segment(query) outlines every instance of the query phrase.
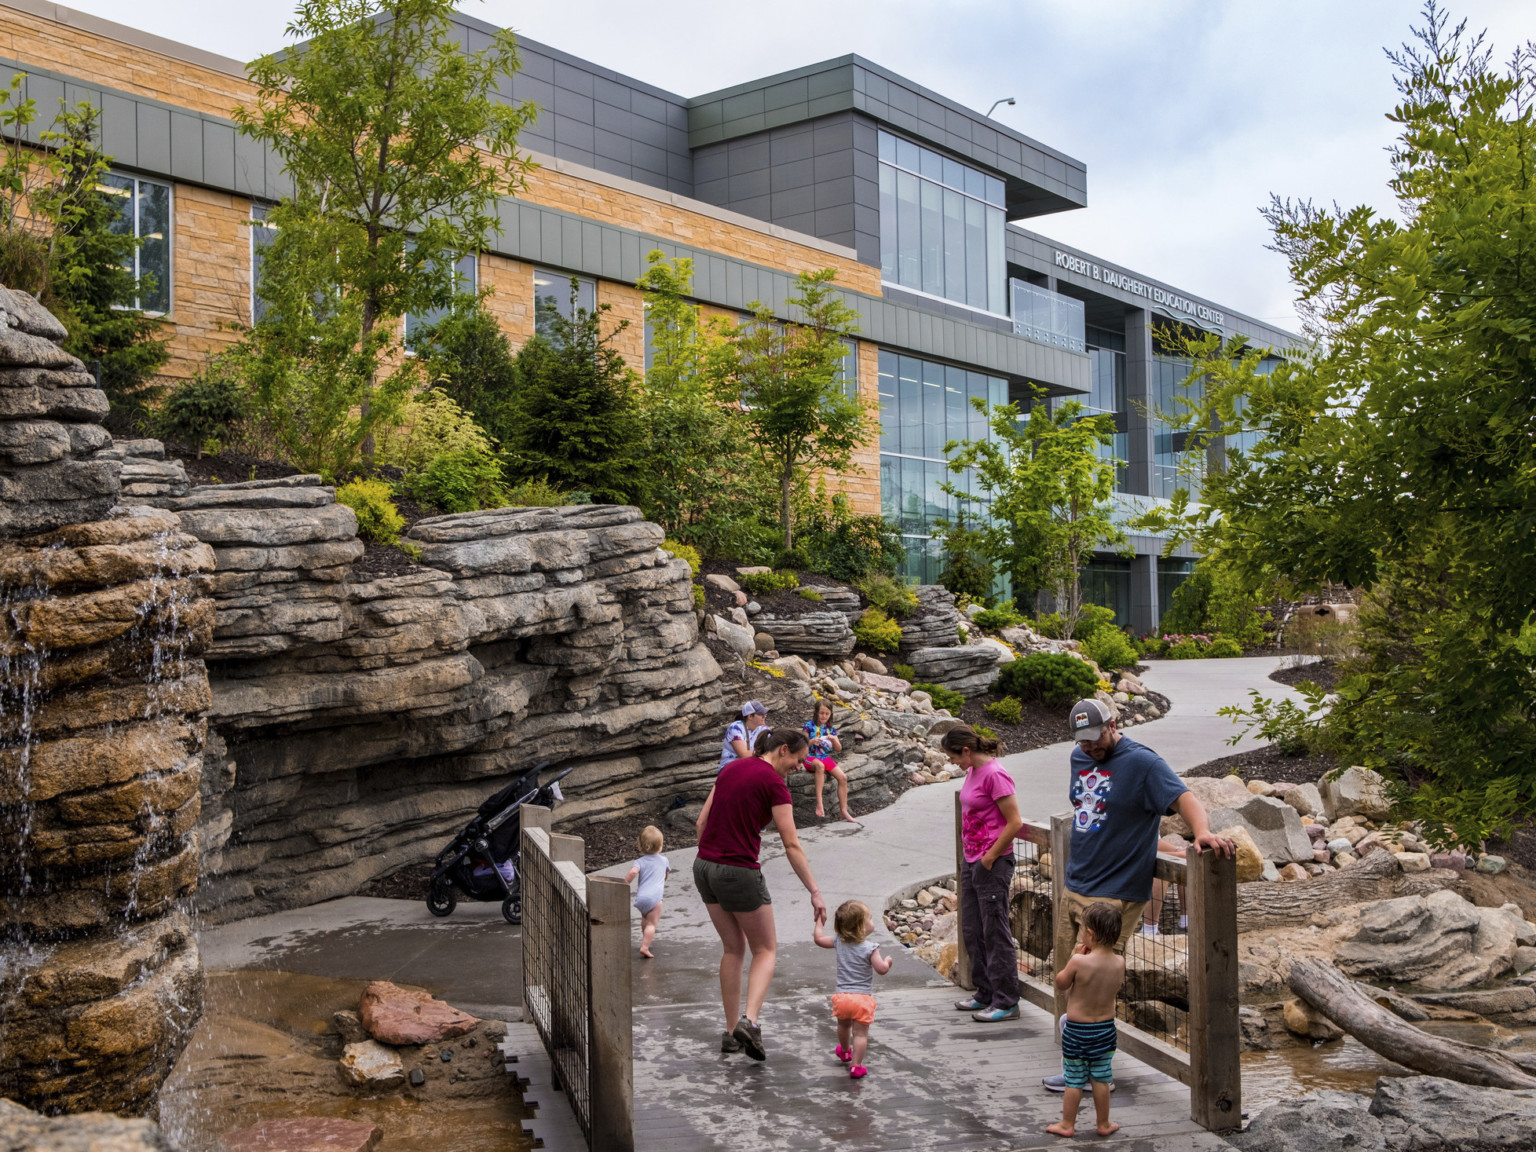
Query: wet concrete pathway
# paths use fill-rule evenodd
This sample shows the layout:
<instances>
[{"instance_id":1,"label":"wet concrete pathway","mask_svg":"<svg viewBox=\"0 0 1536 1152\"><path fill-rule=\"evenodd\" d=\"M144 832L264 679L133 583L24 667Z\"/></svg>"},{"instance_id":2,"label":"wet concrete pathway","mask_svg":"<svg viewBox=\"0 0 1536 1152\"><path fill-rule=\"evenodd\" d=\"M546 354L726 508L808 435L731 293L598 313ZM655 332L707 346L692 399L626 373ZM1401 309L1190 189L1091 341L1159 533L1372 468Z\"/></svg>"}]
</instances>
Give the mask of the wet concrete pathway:
<instances>
[{"instance_id":1,"label":"wet concrete pathway","mask_svg":"<svg viewBox=\"0 0 1536 1152\"><path fill-rule=\"evenodd\" d=\"M764 845L764 869L774 899L780 946L775 984L761 1021L770 1058L763 1064L717 1053L723 1018L718 999L718 942L691 881L692 849L668 853L679 874L669 879L655 961L635 960L635 1091L637 1148L644 1152L713 1152L747 1148L793 1152L849 1147L864 1150L1000 1150L1097 1144L1086 1105L1077 1141L1067 1142L1044 1133L1045 1125L1060 1118L1060 1097L1042 1089L1040 1078L1060 1070L1049 1014L1025 1004L1020 1022L980 1026L951 1008L958 990L878 929L896 966L875 984L879 1008L871 1033L868 1079L852 1082L832 1054L836 1036L827 1001L834 975L831 954L811 942L811 905L772 837ZM915 788L890 807L865 818L861 826L829 825L806 831L802 837L828 906L858 897L878 912L897 890L953 873L953 783ZM1143 679L1175 702L1170 717L1133 729L1133 736L1161 752L1178 772L1240 749L1225 743L1238 730L1215 712L1225 704L1246 702L1250 687L1274 697L1290 691L1268 679L1278 659L1158 662ZM1122 1127L1110 1143L1150 1152L1229 1148L1190 1121L1187 1088L1129 1057L1117 1056L1113 1117ZM1017 784L1025 817L1039 821L1064 808L1068 744L1004 758Z\"/></svg>"}]
</instances>

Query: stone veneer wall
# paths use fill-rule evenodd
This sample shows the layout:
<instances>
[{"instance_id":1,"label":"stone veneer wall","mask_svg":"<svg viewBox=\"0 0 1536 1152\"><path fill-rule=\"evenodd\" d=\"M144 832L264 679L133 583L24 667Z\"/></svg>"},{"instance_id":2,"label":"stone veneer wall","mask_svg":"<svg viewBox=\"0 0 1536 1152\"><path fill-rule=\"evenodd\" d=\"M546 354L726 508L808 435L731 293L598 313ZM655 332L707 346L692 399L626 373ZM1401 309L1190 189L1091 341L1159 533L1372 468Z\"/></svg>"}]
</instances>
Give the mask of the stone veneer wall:
<instances>
[{"instance_id":1,"label":"stone veneer wall","mask_svg":"<svg viewBox=\"0 0 1536 1152\"><path fill-rule=\"evenodd\" d=\"M64 329L29 296L0 288L0 1094L48 1111L135 1110L149 1105L201 1011L201 968L190 924L179 907L197 885L201 750L210 690L201 656L211 640L214 612L205 590L214 554L182 530L174 513L117 506L123 455L98 424L107 402L79 362L57 348Z\"/></svg>"}]
</instances>

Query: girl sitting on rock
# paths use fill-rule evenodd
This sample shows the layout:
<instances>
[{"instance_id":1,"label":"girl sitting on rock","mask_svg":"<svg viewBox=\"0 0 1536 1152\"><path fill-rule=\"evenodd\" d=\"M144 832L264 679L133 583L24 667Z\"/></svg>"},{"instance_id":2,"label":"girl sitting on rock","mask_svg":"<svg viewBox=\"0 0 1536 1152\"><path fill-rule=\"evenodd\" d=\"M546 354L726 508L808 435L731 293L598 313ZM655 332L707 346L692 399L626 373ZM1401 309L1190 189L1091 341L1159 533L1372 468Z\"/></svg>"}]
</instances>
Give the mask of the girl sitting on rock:
<instances>
[{"instance_id":1,"label":"girl sitting on rock","mask_svg":"<svg viewBox=\"0 0 1536 1152\"><path fill-rule=\"evenodd\" d=\"M856 823L848 808L848 783L846 774L832 758L833 752L842 752L842 746L833 722L832 704L826 700L818 700L812 720L803 726L810 743L810 753L805 762L805 770L814 773L816 800L815 815L825 817L823 793L826 774L831 774L837 783L841 819Z\"/></svg>"}]
</instances>

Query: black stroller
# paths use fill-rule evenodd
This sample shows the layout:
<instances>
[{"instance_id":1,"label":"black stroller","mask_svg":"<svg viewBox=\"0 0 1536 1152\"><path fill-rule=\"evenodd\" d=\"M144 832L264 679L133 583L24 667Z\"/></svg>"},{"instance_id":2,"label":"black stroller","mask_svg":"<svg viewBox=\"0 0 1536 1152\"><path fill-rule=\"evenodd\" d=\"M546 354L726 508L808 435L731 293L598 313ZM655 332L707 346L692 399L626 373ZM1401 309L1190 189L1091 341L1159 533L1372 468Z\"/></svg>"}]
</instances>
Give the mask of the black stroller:
<instances>
[{"instance_id":1,"label":"black stroller","mask_svg":"<svg viewBox=\"0 0 1536 1152\"><path fill-rule=\"evenodd\" d=\"M551 807L562 798L557 782L574 770L572 765L541 786L538 777L547 764L538 765L481 804L474 819L438 854L425 904L434 916L447 917L456 908L460 892L467 899L482 901L501 900L503 917L512 925L521 924L520 857L520 808L529 802Z\"/></svg>"}]
</instances>

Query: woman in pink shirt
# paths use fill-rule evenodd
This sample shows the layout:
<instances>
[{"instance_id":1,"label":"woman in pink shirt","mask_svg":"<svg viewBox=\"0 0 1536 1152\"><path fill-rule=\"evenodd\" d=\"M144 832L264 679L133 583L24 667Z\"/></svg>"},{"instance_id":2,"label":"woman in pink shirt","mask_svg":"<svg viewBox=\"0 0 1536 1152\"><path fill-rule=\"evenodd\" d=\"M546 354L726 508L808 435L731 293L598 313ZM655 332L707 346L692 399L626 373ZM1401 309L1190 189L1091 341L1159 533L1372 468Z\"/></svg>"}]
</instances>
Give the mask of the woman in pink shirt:
<instances>
[{"instance_id":1,"label":"woman in pink shirt","mask_svg":"<svg viewBox=\"0 0 1536 1152\"><path fill-rule=\"evenodd\" d=\"M974 996L956 1003L957 1010L971 1012L977 1022L995 1022L1019 1018L1017 960L1009 916L1010 887L1014 872L1012 844L1023 823L1016 801L1014 781L996 758L1001 746L998 740L983 737L963 724L945 733L941 744L950 761L967 773L960 792L962 813L962 847L965 871L961 885L960 918L975 989Z\"/></svg>"}]
</instances>

